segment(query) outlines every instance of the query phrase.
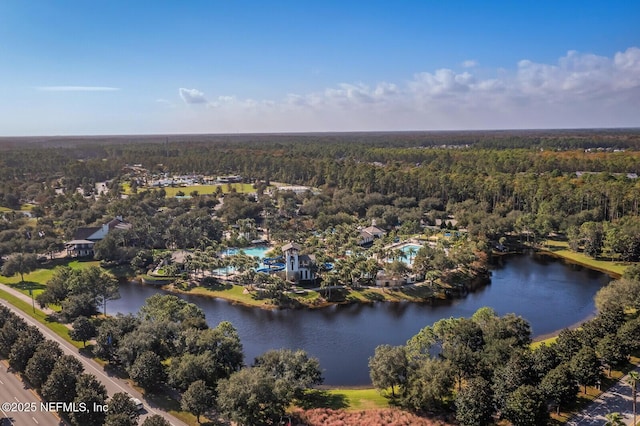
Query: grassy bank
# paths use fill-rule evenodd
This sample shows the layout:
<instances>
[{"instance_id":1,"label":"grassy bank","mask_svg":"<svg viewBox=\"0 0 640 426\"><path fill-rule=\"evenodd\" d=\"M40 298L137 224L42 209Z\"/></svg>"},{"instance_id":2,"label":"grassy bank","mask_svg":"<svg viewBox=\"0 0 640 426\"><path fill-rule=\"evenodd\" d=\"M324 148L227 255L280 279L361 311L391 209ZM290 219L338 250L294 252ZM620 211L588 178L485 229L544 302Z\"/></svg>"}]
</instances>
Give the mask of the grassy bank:
<instances>
[{"instance_id":1,"label":"grassy bank","mask_svg":"<svg viewBox=\"0 0 640 426\"><path fill-rule=\"evenodd\" d=\"M569 249L567 241L547 240L539 250L545 252L573 263L581 265L591 269L597 270L608 274L617 278L621 276L628 267L630 265L619 261L613 260L594 259L582 253L575 252Z\"/></svg>"}]
</instances>

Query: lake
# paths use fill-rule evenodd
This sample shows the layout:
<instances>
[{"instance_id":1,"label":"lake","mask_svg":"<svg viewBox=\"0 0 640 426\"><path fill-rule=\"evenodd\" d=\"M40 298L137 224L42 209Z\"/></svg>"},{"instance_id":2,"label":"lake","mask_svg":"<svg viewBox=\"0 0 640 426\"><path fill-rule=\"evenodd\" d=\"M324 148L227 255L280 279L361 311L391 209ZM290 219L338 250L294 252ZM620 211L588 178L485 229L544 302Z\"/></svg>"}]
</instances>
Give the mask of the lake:
<instances>
[{"instance_id":1,"label":"lake","mask_svg":"<svg viewBox=\"0 0 640 426\"><path fill-rule=\"evenodd\" d=\"M501 264L493 268L490 284L461 299L446 301L437 305L409 303L386 303L343 305L313 310L285 310L271 311L234 305L222 300L196 296L182 295L183 299L201 306L211 327L224 320L230 321L238 331L243 344L246 364L251 364L256 356L268 350L277 348L304 349L311 355L318 358L324 371L325 384L335 386L360 386L370 384L367 363L376 346L383 344L400 345L424 327L446 317L470 317L479 307L490 306L500 315L512 312L525 318L531 325L534 336L544 335L580 322L595 313L593 295L611 279L607 275L543 255L530 254L503 258ZM156 288L137 284L124 284L120 286L121 299L109 302L107 309L111 312L136 313L146 298L160 291Z\"/></svg>"}]
</instances>

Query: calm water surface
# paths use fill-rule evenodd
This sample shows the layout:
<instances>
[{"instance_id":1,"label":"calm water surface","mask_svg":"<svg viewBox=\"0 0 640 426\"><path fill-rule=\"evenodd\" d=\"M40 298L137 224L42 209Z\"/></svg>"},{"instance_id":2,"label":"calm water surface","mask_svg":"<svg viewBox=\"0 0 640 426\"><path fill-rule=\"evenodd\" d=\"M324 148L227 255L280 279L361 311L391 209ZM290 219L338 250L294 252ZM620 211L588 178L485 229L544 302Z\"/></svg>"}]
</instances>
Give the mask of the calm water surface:
<instances>
[{"instance_id":1,"label":"calm water surface","mask_svg":"<svg viewBox=\"0 0 640 426\"><path fill-rule=\"evenodd\" d=\"M595 313L593 295L610 280L608 276L544 256L524 255L508 258L493 270L491 284L463 298L440 305L405 303L378 303L371 305L335 306L318 310L292 310L270 311L233 305L225 301L185 295L183 298L200 306L206 314L207 321L212 327L224 320L230 321L238 330L244 348L246 364L251 364L256 356L270 349L279 348L303 349L320 360L326 384L338 386L366 385L370 383L367 364L377 345L383 344L400 345L424 327L442 318L471 316L479 307L490 306L500 315L512 312L525 318L531 325L534 336L546 334L577 323ZM125 284L120 287L121 299L110 302L108 308L111 312L136 313L146 298L161 290L152 287L135 284Z\"/></svg>"}]
</instances>

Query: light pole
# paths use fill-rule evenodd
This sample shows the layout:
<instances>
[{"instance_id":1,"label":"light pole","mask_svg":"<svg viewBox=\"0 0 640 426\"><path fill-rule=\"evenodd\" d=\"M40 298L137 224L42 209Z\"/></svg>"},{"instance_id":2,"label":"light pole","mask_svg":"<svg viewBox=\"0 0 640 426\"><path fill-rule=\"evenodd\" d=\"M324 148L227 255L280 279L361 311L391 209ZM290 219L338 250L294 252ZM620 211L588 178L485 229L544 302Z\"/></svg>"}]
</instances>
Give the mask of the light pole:
<instances>
[{"instance_id":1,"label":"light pole","mask_svg":"<svg viewBox=\"0 0 640 426\"><path fill-rule=\"evenodd\" d=\"M33 291L30 287L29 291L29 295L31 296L32 301L32 305L33 313L35 313L35 305L33 293Z\"/></svg>"}]
</instances>

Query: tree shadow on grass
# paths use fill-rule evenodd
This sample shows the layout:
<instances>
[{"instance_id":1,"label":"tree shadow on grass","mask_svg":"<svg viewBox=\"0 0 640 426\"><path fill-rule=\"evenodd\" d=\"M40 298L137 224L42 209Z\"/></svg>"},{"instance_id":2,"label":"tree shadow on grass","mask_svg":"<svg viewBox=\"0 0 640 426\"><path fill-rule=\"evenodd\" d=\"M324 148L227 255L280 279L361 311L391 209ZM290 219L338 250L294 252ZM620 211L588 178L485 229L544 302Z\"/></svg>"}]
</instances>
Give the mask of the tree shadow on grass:
<instances>
[{"instance_id":1,"label":"tree shadow on grass","mask_svg":"<svg viewBox=\"0 0 640 426\"><path fill-rule=\"evenodd\" d=\"M303 398L297 401L296 405L303 409L324 408L328 408L336 410L343 409L348 407L348 401L346 396L342 394L332 394L325 390L313 389L305 392L305 394Z\"/></svg>"},{"instance_id":2,"label":"tree shadow on grass","mask_svg":"<svg viewBox=\"0 0 640 426\"><path fill-rule=\"evenodd\" d=\"M372 301L384 301L385 297L381 294L376 292L368 291L364 291L366 292L362 292L362 294L367 300Z\"/></svg>"},{"instance_id":3,"label":"tree shadow on grass","mask_svg":"<svg viewBox=\"0 0 640 426\"><path fill-rule=\"evenodd\" d=\"M217 281L208 281L201 284L204 288L215 291L220 291L229 290L233 288L232 284L227 282Z\"/></svg>"},{"instance_id":4,"label":"tree shadow on grass","mask_svg":"<svg viewBox=\"0 0 640 426\"><path fill-rule=\"evenodd\" d=\"M48 287L44 284L39 283L31 281L22 281L24 282L12 283L14 284L9 284L9 286L15 289L26 290L43 290L47 288Z\"/></svg>"}]
</instances>

